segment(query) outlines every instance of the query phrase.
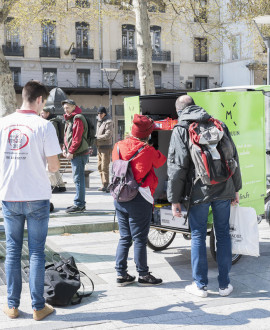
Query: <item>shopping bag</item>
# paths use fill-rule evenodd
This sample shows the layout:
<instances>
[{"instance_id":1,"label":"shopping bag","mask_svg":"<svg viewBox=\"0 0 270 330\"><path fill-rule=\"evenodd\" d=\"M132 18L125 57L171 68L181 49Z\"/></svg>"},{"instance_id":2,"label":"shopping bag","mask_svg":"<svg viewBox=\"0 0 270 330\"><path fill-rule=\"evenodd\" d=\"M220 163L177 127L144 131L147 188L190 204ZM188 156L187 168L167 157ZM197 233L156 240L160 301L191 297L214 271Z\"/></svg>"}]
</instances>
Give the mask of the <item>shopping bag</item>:
<instances>
[{"instance_id":1,"label":"shopping bag","mask_svg":"<svg viewBox=\"0 0 270 330\"><path fill-rule=\"evenodd\" d=\"M257 217L255 209L248 207L241 207L238 205L234 205L236 206L231 206L230 219L230 232L232 247L232 253L235 254L247 255L254 256L258 257L260 255L259 250L259 233L258 228Z\"/></svg>"}]
</instances>

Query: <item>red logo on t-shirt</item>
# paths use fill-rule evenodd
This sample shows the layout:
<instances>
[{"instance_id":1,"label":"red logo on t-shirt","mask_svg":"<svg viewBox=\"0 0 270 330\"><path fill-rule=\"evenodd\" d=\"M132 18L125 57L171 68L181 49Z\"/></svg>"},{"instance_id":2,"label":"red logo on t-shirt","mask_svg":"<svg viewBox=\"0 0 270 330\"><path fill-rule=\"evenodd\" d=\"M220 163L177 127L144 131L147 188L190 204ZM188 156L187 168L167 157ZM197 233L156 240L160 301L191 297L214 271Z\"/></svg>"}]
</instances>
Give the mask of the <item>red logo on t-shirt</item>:
<instances>
[{"instance_id":1,"label":"red logo on t-shirt","mask_svg":"<svg viewBox=\"0 0 270 330\"><path fill-rule=\"evenodd\" d=\"M8 136L8 140L11 147L11 150L19 150L25 147L26 147L29 142L29 138L26 134L21 132L20 129L14 129L10 131Z\"/></svg>"}]
</instances>

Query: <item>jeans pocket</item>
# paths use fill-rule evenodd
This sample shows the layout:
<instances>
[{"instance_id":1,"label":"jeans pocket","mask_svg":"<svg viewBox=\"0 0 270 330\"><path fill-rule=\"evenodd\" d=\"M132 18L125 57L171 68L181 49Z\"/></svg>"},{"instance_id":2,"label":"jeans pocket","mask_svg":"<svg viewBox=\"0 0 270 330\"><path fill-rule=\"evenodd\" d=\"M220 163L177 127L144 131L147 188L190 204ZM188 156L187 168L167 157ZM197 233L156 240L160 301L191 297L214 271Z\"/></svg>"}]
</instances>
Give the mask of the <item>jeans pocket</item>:
<instances>
[{"instance_id":1,"label":"jeans pocket","mask_svg":"<svg viewBox=\"0 0 270 330\"><path fill-rule=\"evenodd\" d=\"M35 217L38 221L40 218L44 218L44 214L49 214L50 205L50 201L48 200L38 200L36 201L30 201L26 202L27 204L27 214L35 214Z\"/></svg>"}]
</instances>

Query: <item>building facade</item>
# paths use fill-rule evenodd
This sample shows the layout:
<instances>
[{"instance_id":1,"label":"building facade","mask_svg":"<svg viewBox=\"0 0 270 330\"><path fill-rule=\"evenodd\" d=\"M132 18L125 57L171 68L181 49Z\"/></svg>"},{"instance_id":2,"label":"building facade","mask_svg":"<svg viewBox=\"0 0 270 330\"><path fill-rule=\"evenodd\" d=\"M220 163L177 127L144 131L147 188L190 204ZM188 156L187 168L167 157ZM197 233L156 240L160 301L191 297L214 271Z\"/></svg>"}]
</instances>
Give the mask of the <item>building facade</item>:
<instances>
[{"instance_id":1,"label":"building facade","mask_svg":"<svg viewBox=\"0 0 270 330\"><path fill-rule=\"evenodd\" d=\"M108 107L109 101L109 84L102 68L117 68L118 72L112 86L112 114L115 125L114 137L116 141L123 138L124 113L123 104L124 97L139 95L139 82L137 64L136 35L136 26L134 13L130 10L122 10L121 15L111 15L110 12L119 12L119 4L114 1L104 1L102 5L107 7L107 14L100 9L100 14L93 18L83 18L72 15L64 18L59 23L53 12L48 14L48 18L33 24L29 27L29 31L11 30L8 25L13 19L12 14L1 27L1 39L2 49L11 69L17 94L17 101L20 106L22 86L31 79L36 79L42 81L50 88L59 87L82 108L84 112L95 116L97 108L102 105ZM180 91L192 91L213 88L220 85L220 55L215 46L204 33L195 17L191 16L189 22L195 32L187 34L181 26L182 22L177 22L174 27L174 33L171 33L171 14L166 7L150 7L149 11L153 69L156 92L161 93ZM69 5L78 6L87 8L91 1L77 1L69 1ZM203 24L207 24L210 19L205 11L199 11L199 17L207 18Z\"/></svg>"}]
</instances>

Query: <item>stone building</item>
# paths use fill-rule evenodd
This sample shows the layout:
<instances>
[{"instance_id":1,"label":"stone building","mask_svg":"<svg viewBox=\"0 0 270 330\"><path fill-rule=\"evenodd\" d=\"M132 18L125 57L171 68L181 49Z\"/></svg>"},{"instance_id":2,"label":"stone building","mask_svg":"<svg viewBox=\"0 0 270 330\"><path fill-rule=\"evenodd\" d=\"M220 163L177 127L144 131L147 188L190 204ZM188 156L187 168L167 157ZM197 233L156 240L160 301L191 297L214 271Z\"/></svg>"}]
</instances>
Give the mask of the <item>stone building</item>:
<instances>
[{"instance_id":1,"label":"stone building","mask_svg":"<svg viewBox=\"0 0 270 330\"><path fill-rule=\"evenodd\" d=\"M9 30L8 23L13 17L8 18L7 22L1 26L1 41L3 52L8 60L13 76L17 97L18 104L20 104L22 87L29 79L36 79L42 81L51 88L59 87L82 108L84 112L95 116L97 107L101 105L108 107L109 101L108 93L109 85L102 68L117 68L118 72L112 87L112 115L114 119L115 127L114 137L116 141L122 138L124 121L123 99L128 96L139 95L139 82L137 66L135 15L131 10L124 10L120 16L110 15L104 15L102 21L98 17L81 20L73 15L65 18L59 23L52 12L47 19L38 24L33 24L27 32L18 30L14 32ZM219 52L214 50L215 47L202 32L196 19L190 17L190 23L196 32L191 35L182 32L181 22L177 22L174 27L174 34L171 33L170 12L164 7L149 7L154 79L157 93L198 90L215 87L220 84L220 59ZM69 1L69 5L84 7L89 6L91 1L84 0L80 1ZM110 6L112 12L120 9L107 0L102 2L104 6ZM203 11L197 15L207 15Z\"/></svg>"}]
</instances>

